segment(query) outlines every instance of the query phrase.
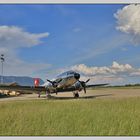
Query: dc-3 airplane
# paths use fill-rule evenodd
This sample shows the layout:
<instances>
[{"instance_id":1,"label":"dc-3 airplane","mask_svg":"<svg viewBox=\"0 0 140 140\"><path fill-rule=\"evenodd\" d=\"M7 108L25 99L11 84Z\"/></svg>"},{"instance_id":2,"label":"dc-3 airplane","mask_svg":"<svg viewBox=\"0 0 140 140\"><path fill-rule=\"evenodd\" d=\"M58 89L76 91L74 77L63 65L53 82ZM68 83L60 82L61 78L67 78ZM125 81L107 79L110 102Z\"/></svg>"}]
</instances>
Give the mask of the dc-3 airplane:
<instances>
[{"instance_id":1,"label":"dc-3 airplane","mask_svg":"<svg viewBox=\"0 0 140 140\"><path fill-rule=\"evenodd\" d=\"M79 92L83 90L84 90L84 93L86 93L86 88L94 87L99 86L104 86L109 84L97 84L87 85L87 81L88 83L90 79L89 79L85 81L80 81L80 74L74 71L68 71L59 75L52 81L47 79L48 82L47 82L42 85L29 86L13 85L0 85L0 90L6 90L15 91L19 91L24 92L22 91L29 92L34 92L38 93L38 97L40 97L42 91L46 92L46 97L50 97L50 94L56 93L57 95L60 92L73 92L74 97L77 98L79 97Z\"/></svg>"}]
</instances>

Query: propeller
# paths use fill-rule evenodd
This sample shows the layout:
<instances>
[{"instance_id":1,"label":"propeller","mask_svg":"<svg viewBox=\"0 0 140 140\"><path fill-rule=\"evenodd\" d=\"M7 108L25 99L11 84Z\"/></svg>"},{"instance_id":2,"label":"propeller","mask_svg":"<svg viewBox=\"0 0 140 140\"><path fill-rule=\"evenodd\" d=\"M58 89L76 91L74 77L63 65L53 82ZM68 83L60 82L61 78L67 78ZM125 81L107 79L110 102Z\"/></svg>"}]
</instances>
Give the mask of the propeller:
<instances>
[{"instance_id":1,"label":"propeller","mask_svg":"<svg viewBox=\"0 0 140 140\"><path fill-rule=\"evenodd\" d=\"M85 94L86 92L86 83L89 82L90 79L89 79L85 81L79 81L84 91Z\"/></svg>"},{"instance_id":2,"label":"propeller","mask_svg":"<svg viewBox=\"0 0 140 140\"><path fill-rule=\"evenodd\" d=\"M61 79L56 82L57 81L52 81L48 79L46 80L51 83L53 86L54 87L56 88L58 86L58 82L59 83L63 80Z\"/></svg>"},{"instance_id":3,"label":"propeller","mask_svg":"<svg viewBox=\"0 0 140 140\"><path fill-rule=\"evenodd\" d=\"M52 81L47 79L47 81L51 83L55 89L56 87L57 88L58 84L59 83L63 80L61 79L56 82L57 81ZM57 96L57 89L56 89L55 93L56 93Z\"/></svg>"}]
</instances>

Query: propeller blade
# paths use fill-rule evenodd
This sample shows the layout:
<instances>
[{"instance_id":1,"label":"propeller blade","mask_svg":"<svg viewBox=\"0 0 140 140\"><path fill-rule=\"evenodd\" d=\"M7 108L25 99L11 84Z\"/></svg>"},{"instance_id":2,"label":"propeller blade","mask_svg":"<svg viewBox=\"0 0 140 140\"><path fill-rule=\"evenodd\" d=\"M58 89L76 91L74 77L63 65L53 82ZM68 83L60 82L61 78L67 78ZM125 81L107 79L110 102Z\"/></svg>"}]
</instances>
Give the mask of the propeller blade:
<instances>
[{"instance_id":1,"label":"propeller blade","mask_svg":"<svg viewBox=\"0 0 140 140\"><path fill-rule=\"evenodd\" d=\"M89 79L85 81L78 81L80 82L82 87L83 87L84 93L86 93L86 83L89 82L90 79Z\"/></svg>"},{"instance_id":2,"label":"propeller blade","mask_svg":"<svg viewBox=\"0 0 140 140\"><path fill-rule=\"evenodd\" d=\"M57 84L61 82L63 80L61 79L57 81L52 81L48 79L46 80L51 83L53 86L53 87L57 87Z\"/></svg>"},{"instance_id":3,"label":"propeller blade","mask_svg":"<svg viewBox=\"0 0 140 140\"><path fill-rule=\"evenodd\" d=\"M86 95L86 87L84 87L84 92Z\"/></svg>"},{"instance_id":4,"label":"propeller blade","mask_svg":"<svg viewBox=\"0 0 140 140\"><path fill-rule=\"evenodd\" d=\"M52 81L47 79L47 81L51 83L53 86L53 87L57 87L57 85L55 81Z\"/></svg>"},{"instance_id":5,"label":"propeller blade","mask_svg":"<svg viewBox=\"0 0 140 140\"><path fill-rule=\"evenodd\" d=\"M53 83L53 82L47 79L48 82Z\"/></svg>"},{"instance_id":6,"label":"propeller blade","mask_svg":"<svg viewBox=\"0 0 140 140\"><path fill-rule=\"evenodd\" d=\"M85 83L89 82L90 80L89 78Z\"/></svg>"},{"instance_id":7,"label":"propeller blade","mask_svg":"<svg viewBox=\"0 0 140 140\"><path fill-rule=\"evenodd\" d=\"M59 83L63 80L61 79L56 82Z\"/></svg>"}]
</instances>

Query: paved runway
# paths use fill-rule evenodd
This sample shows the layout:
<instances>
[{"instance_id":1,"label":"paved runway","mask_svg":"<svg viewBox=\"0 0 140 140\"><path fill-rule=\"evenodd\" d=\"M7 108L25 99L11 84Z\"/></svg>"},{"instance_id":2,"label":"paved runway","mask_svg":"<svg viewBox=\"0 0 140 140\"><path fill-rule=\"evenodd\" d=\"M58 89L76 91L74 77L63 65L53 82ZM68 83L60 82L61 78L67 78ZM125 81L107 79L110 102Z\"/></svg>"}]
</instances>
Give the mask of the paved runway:
<instances>
[{"instance_id":1,"label":"paved runway","mask_svg":"<svg viewBox=\"0 0 140 140\"><path fill-rule=\"evenodd\" d=\"M119 89L111 88L100 88L102 89L87 90L87 93L85 94L82 92L78 93L80 94L80 98L78 99L82 99L99 98L121 98L136 97L140 97L140 88L138 89L127 88L121 89L117 88ZM25 100L38 99L38 100L42 99L46 99L46 96L45 95L41 95L41 98L38 98L37 94L22 94L22 95L14 97L10 97L0 98L0 101L8 101L21 100ZM58 95L54 94L52 94L52 98L50 99L56 99L60 100L65 99L74 99L73 94L72 92L66 92L64 93L58 93Z\"/></svg>"}]
</instances>

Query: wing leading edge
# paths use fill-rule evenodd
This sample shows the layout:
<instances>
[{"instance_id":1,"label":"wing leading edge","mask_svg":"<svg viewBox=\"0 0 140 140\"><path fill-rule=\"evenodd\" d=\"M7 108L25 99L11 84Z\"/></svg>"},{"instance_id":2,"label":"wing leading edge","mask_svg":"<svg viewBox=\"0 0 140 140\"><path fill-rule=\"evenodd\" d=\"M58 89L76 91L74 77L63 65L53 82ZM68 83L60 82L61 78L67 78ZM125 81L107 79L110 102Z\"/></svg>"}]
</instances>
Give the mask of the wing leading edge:
<instances>
[{"instance_id":1,"label":"wing leading edge","mask_svg":"<svg viewBox=\"0 0 140 140\"><path fill-rule=\"evenodd\" d=\"M21 86L15 85L17 86L5 85L0 85L0 90L4 90L17 91L22 91L20 92L25 91L29 92L27 91L33 92L37 92L46 91L46 88L41 86L36 87L34 86Z\"/></svg>"},{"instance_id":2,"label":"wing leading edge","mask_svg":"<svg viewBox=\"0 0 140 140\"><path fill-rule=\"evenodd\" d=\"M34 86L27 86L13 85L15 86L9 85L0 85L0 90L6 90L13 91L28 92L42 92L42 91L46 92L48 90L50 89L45 88L47 87L41 86L36 87ZM57 92L71 92L76 90L80 90L80 89L73 86L71 86L71 87L63 89L64 88L57 88ZM86 85L86 88L89 88L99 86L104 86L109 84L95 84L93 85ZM56 93L56 91L52 92L50 93Z\"/></svg>"},{"instance_id":3,"label":"wing leading edge","mask_svg":"<svg viewBox=\"0 0 140 140\"><path fill-rule=\"evenodd\" d=\"M71 92L76 90L80 90L80 89L73 86L72 87L64 89L57 89L57 92ZM98 84L86 85L86 88L96 87L110 85L107 83L105 84Z\"/></svg>"}]
</instances>

